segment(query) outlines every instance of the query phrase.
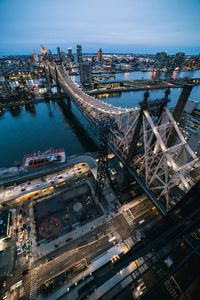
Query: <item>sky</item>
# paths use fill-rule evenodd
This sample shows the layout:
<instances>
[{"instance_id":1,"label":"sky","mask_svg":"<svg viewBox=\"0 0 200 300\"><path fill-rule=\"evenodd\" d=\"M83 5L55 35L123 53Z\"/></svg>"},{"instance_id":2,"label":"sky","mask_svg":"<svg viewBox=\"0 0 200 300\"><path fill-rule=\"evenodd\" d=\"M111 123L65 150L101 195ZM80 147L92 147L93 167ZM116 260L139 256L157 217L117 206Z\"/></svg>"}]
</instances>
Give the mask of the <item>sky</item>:
<instances>
[{"instance_id":1,"label":"sky","mask_svg":"<svg viewBox=\"0 0 200 300\"><path fill-rule=\"evenodd\" d=\"M60 46L62 50L67 51L68 46L74 49L77 43L81 44L84 52L96 52L100 46L104 53L109 52L122 53L126 52L131 53L152 53L165 50L170 54L183 50L187 54L200 54L200 0L0 0L0 55L19 54L30 54L34 48L39 53L40 45L43 44L47 49L51 49L54 54L56 51L56 47Z\"/></svg>"}]
</instances>

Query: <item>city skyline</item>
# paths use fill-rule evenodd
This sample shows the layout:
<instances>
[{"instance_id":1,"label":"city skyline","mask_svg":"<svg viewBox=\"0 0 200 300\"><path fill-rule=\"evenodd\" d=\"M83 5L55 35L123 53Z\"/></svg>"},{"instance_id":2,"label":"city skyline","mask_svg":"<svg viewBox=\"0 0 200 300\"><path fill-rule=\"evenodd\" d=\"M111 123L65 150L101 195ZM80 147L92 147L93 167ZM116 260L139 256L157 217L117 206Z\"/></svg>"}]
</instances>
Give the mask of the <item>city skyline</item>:
<instances>
[{"instance_id":1,"label":"city skyline","mask_svg":"<svg viewBox=\"0 0 200 300\"><path fill-rule=\"evenodd\" d=\"M180 1L153 0L150 2L146 0L140 1L126 0L122 2L118 0L112 0L108 1L102 0L98 4L91 0L71 2L60 0L56 2L49 0L29 2L23 0L16 1L10 0L0 0L0 36L1 42L0 51L0 55L25 54L30 54L34 48L38 53L40 44L44 44L47 48L56 52L56 47L60 46L65 52L69 46L75 51L76 44L81 43L83 46L83 52L96 52L100 46L104 52L129 53L153 53L165 50L170 54L181 51L183 51L187 54L199 54L200 44L200 23L199 18L200 0Z\"/></svg>"},{"instance_id":2,"label":"city skyline","mask_svg":"<svg viewBox=\"0 0 200 300\"><path fill-rule=\"evenodd\" d=\"M200 262L198 254L200 235L200 68L200 0L56 0L0 0L0 134L1 138L0 163L0 299L30 300L51 299L108 299L112 300L155 299L196 299L200 292L198 266Z\"/></svg>"}]
</instances>

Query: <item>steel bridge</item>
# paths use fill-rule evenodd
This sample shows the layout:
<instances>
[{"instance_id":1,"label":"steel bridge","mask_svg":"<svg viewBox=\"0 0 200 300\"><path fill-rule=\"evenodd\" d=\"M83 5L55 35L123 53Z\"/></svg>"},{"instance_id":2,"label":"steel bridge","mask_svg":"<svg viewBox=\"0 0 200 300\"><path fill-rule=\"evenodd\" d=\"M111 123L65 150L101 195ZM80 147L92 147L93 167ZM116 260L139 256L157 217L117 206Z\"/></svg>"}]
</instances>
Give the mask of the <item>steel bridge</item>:
<instances>
[{"instance_id":1,"label":"steel bridge","mask_svg":"<svg viewBox=\"0 0 200 300\"><path fill-rule=\"evenodd\" d=\"M140 108L133 108L129 109L113 106L103 102L87 94L73 82L69 75L62 65L58 65L54 62L45 61L44 65L47 75L55 80L57 84L64 92L68 94L77 107L94 127L98 127L102 120L109 120L109 132L105 132L105 135L109 136L108 142L108 146L113 153L119 158L125 167L142 189L147 196L157 208L161 214L165 215L169 209L177 203L182 197L186 193L190 190L195 183L195 170L199 164L199 160L188 144L167 106L169 93L166 91L164 98L152 101L149 100L149 92L145 93L143 101L140 102Z\"/></svg>"},{"instance_id":2,"label":"steel bridge","mask_svg":"<svg viewBox=\"0 0 200 300\"><path fill-rule=\"evenodd\" d=\"M93 273L95 289L93 293L89 299L116 299L116 296L124 289L131 288L133 282L137 283L138 279L144 278L148 278L148 287L140 299L158 299L157 294L163 285L170 293L168 285L172 275L176 274L186 263L191 263L191 257L197 265L200 261L200 245L199 241L200 237L199 230L200 214L199 200L200 194L200 182L197 182L187 194L185 194L179 203L174 207L162 218L156 222L154 226L147 230L144 237L133 246L127 253L123 255L113 268L111 261L102 267L102 272L98 270ZM131 270L131 262L134 262L138 258L142 259L142 264L133 270ZM168 257L173 257L173 262L171 266L167 268L164 261ZM124 267L130 271L123 276L118 276L121 271L123 275ZM182 293L176 292L176 296L168 299L177 299ZM171 287L175 293L174 282ZM103 272L104 276L101 275Z\"/></svg>"}]
</instances>

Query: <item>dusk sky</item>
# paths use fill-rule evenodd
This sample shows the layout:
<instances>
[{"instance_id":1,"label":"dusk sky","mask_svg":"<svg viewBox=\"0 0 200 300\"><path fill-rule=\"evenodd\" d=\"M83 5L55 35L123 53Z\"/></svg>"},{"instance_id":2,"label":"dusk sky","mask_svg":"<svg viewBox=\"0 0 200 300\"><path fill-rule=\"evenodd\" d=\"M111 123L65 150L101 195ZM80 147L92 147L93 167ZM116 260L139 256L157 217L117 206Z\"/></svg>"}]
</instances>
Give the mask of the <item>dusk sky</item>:
<instances>
[{"instance_id":1,"label":"dusk sky","mask_svg":"<svg viewBox=\"0 0 200 300\"><path fill-rule=\"evenodd\" d=\"M0 55L9 54L30 54L33 49L39 52L40 44L44 44L45 47L55 52L58 45L62 50L66 51L68 47L75 48L76 43L81 43L83 48L83 52L96 52L100 46L104 52L117 52L152 53L158 51L167 50L169 54L180 51L184 51L188 54L200 54L200 0L72 0L0 0Z\"/></svg>"}]
</instances>

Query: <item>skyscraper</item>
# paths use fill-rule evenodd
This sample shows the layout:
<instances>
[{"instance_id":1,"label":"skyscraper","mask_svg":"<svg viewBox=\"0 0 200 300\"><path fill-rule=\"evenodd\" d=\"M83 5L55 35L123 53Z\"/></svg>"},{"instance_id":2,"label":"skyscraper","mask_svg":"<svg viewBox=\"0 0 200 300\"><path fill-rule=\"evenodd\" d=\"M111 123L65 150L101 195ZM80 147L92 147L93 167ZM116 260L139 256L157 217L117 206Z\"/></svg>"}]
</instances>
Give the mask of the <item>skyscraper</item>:
<instances>
[{"instance_id":1,"label":"skyscraper","mask_svg":"<svg viewBox=\"0 0 200 300\"><path fill-rule=\"evenodd\" d=\"M82 64L81 62L79 66L80 68L80 81L82 85L86 87L86 86L90 86L92 82L92 66L90 62L82 62Z\"/></svg>"},{"instance_id":2,"label":"skyscraper","mask_svg":"<svg viewBox=\"0 0 200 300\"><path fill-rule=\"evenodd\" d=\"M32 53L32 55L34 63L40 62L39 61L39 59L37 54L35 50L33 50Z\"/></svg>"},{"instance_id":3,"label":"skyscraper","mask_svg":"<svg viewBox=\"0 0 200 300\"><path fill-rule=\"evenodd\" d=\"M77 62L80 63L83 61L82 56L82 47L79 43L76 48L77 50Z\"/></svg>"},{"instance_id":4,"label":"skyscraper","mask_svg":"<svg viewBox=\"0 0 200 300\"><path fill-rule=\"evenodd\" d=\"M42 56L45 60L47 57L47 50L42 44L41 47Z\"/></svg>"},{"instance_id":5,"label":"skyscraper","mask_svg":"<svg viewBox=\"0 0 200 300\"><path fill-rule=\"evenodd\" d=\"M61 61L64 62L66 61L66 56L64 51L61 51L60 56Z\"/></svg>"},{"instance_id":6,"label":"skyscraper","mask_svg":"<svg viewBox=\"0 0 200 300\"><path fill-rule=\"evenodd\" d=\"M98 56L98 61L101 62L102 62L102 57L103 53L101 48L99 48L97 56Z\"/></svg>"},{"instance_id":7,"label":"skyscraper","mask_svg":"<svg viewBox=\"0 0 200 300\"><path fill-rule=\"evenodd\" d=\"M52 52L49 48L49 50L47 50L47 55L49 60L52 60L53 58Z\"/></svg>"},{"instance_id":8,"label":"skyscraper","mask_svg":"<svg viewBox=\"0 0 200 300\"><path fill-rule=\"evenodd\" d=\"M72 48L68 48L68 50L67 55L69 60L73 62L74 61L74 57L72 52Z\"/></svg>"},{"instance_id":9,"label":"skyscraper","mask_svg":"<svg viewBox=\"0 0 200 300\"><path fill-rule=\"evenodd\" d=\"M59 59L61 59L61 54L60 47L57 47L57 51Z\"/></svg>"}]
</instances>

